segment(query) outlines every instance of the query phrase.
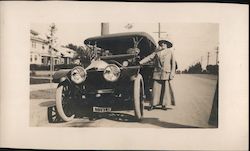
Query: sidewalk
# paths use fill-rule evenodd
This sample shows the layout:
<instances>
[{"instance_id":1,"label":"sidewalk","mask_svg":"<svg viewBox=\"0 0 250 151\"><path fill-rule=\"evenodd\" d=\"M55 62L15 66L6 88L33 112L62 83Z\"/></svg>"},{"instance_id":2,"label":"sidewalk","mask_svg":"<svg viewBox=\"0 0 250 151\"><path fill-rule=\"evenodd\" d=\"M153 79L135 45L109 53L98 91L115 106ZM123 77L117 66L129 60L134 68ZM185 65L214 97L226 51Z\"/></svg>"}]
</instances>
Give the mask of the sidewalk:
<instances>
[{"instance_id":1,"label":"sidewalk","mask_svg":"<svg viewBox=\"0 0 250 151\"><path fill-rule=\"evenodd\" d=\"M36 91L40 90L53 89L57 87L58 83L46 83L44 84L36 84L30 85L30 91Z\"/></svg>"}]
</instances>

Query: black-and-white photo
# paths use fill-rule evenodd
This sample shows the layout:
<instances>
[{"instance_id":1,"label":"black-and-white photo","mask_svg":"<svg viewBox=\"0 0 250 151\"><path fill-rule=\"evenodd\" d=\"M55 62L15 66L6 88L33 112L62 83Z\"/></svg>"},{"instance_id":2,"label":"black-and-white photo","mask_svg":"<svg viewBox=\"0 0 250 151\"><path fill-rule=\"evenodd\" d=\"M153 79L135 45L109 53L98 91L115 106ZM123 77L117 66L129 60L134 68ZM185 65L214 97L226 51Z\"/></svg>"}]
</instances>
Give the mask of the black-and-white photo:
<instances>
[{"instance_id":1,"label":"black-and-white photo","mask_svg":"<svg viewBox=\"0 0 250 151\"><path fill-rule=\"evenodd\" d=\"M218 85L219 63L219 24L215 23L167 23L163 22L157 23L120 23L108 22L76 24L78 23L31 23L30 30L30 126L49 127L112 127L161 128L218 128Z\"/></svg>"},{"instance_id":2,"label":"black-and-white photo","mask_svg":"<svg viewBox=\"0 0 250 151\"><path fill-rule=\"evenodd\" d=\"M0 131L0 148L8 149L81 150L247 150L249 145L248 125L249 119L249 88L248 84L249 58L249 23L249 7L243 4L195 3L141 2L130 2L34 1L29 2L17 1L0 1Z\"/></svg>"}]
</instances>

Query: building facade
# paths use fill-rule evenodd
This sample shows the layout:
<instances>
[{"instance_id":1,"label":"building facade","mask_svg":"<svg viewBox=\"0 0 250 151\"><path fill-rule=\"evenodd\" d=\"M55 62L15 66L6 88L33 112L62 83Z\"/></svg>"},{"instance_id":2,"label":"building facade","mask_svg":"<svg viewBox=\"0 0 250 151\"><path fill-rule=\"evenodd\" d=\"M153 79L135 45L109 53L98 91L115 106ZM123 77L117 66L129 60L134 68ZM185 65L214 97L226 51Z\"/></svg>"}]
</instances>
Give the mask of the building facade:
<instances>
[{"instance_id":1,"label":"building facade","mask_svg":"<svg viewBox=\"0 0 250 151\"><path fill-rule=\"evenodd\" d=\"M54 65L59 64L68 64L72 63L72 59L74 56L74 51L70 49L64 47L52 48L49 49L49 45L48 41L41 37L38 32L34 31L35 30L30 30L30 64L45 65L50 65L52 60Z\"/></svg>"}]
</instances>

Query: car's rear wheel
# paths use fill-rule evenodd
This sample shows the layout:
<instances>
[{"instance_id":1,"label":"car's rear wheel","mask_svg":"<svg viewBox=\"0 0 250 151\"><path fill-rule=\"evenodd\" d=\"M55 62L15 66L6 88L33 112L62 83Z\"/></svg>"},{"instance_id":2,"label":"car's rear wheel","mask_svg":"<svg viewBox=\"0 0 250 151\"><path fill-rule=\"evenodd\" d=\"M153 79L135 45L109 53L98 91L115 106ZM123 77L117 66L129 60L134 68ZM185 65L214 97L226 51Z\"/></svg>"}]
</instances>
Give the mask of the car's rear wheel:
<instances>
[{"instance_id":1,"label":"car's rear wheel","mask_svg":"<svg viewBox=\"0 0 250 151\"><path fill-rule=\"evenodd\" d=\"M72 98L71 93L72 90L71 90L68 82L64 82L59 84L57 89L56 92L56 108L59 115L62 119L64 121L71 121L76 116L72 113L74 113L73 106Z\"/></svg>"},{"instance_id":2,"label":"car's rear wheel","mask_svg":"<svg viewBox=\"0 0 250 151\"><path fill-rule=\"evenodd\" d=\"M139 75L135 78L134 83L134 96L133 101L134 105L135 117L137 120L141 120L142 116L143 116L144 104L144 86L143 79L141 75L142 74L137 74Z\"/></svg>"}]
</instances>

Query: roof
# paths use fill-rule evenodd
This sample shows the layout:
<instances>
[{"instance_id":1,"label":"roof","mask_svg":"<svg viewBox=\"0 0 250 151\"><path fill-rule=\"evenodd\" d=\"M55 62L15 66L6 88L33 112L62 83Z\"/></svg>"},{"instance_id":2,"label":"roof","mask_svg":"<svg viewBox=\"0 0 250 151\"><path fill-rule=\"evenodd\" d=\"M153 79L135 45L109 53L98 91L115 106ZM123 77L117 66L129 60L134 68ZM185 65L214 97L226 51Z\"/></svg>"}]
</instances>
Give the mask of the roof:
<instances>
[{"instance_id":1,"label":"roof","mask_svg":"<svg viewBox=\"0 0 250 151\"><path fill-rule=\"evenodd\" d=\"M40 42L44 44L48 43L47 42L46 40L40 37L36 36L31 36L30 38L31 40Z\"/></svg>"},{"instance_id":2,"label":"roof","mask_svg":"<svg viewBox=\"0 0 250 151\"><path fill-rule=\"evenodd\" d=\"M71 49L70 49L62 46L58 48L60 52L63 56L63 57L67 57L72 58L74 57L75 51Z\"/></svg>"},{"instance_id":3,"label":"roof","mask_svg":"<svg viewBox=\"0 0 250 151\"><path fill-rule=\"evenodd\" d=\"M30 32L31 36L30 34L30 39L36 41L46 44L47 42L48 41L44 39L46 38L42 38L40 34L34 30L31 29Z\"/></svg>"},{"instance_id":4,"label":"roof","mask_svg":"<svg viewBox=\"0 0 250 151\"><path fill-rule=\"evenodd\" d=\"M34 30L33 31L31 28L30 33L34 35L39 35L39 33Z\"/></svg>"},{"instance_id":5,"label":"roof","mask_svg":"<svg viewBox=\"0 0 250 151\"><path fill-rule=\"evenodd\" d=\"M153 38L148 33L144 32L128 32L124 33L119 33L111 34L100 36L93 37L89 38L84 41L84 44L91 45L95 45L96 43L96 46L104 49L113 51L113 53L116 52L118 53L125 52L130 48L133 48L134 46L133 38L137 39L138 40L142 39L141 40L138 45L138 48L142 51L147 51L149 52L145 54L148 54L153 51L156 47L156 44Z\"/></svg>"}]
</instances>

